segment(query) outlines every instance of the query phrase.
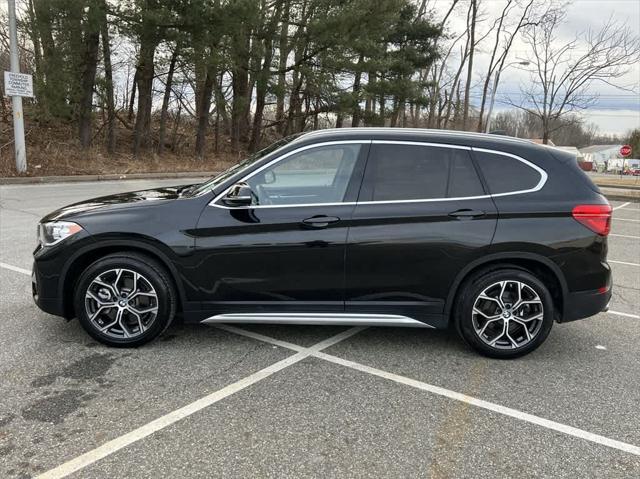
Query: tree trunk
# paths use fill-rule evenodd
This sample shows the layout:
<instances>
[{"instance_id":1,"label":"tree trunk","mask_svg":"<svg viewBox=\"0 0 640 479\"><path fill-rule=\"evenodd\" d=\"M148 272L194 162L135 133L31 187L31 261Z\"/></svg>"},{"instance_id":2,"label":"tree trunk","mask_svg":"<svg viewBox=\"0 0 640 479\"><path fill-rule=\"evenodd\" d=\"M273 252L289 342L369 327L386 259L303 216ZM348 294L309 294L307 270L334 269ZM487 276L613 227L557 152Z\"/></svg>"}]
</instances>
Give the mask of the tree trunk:
<instances>
[{"instance_id":1,"label":"tree trunk","mask_svg":"<svg viewBox=\"0 0 640 479\"><path fill-rule=\"evenodd\" d=\"M29 27L29 31L34 50L35 81L36 85L35 90L36 94L44 89L45 87L43 75L43 66L42 49L40 41L33 3L33 0L29 0L28 5ZM44 114L46 111L46 99L44 96L38 95L38 105Z\"/></svg>"},{"instance_id":2,"label":"tree trunk","mask_svg":"<svg viewBox=\"0 0 640 479\"><path fill-rule=\"evenodd\" d=\"M174 151L177 149L177 140L178 130L181 118L182 106L182 102L178 102L178 110L176 114L176 118L174 124L172 134L171 144L173 145Z\"/></svg>"},{"instance_id":3,"label":"tree trunk","mask_svg":"<svg viewBox=\"0 0 640 479\"><path fill-rule=\"evenodd\" d=\"M57 49L54 41L52 29L53 22L52 13L50 7L50 2L46 0L34 0L33 6L35 12L36 24L42 48L44 79L44 88L38 98L40 99L44 98L43 105L45 108L45 116L64 117L68 116L68 108L65 97L65 87Z\"/></svg>"},{"instance_id":4,"label":"tree trunk","mask_svg":"<svg viewBox=\"0 0 640 479\"><path fill-rule=\"evenodd\" d=\"M171 96L172 86L172 82L176 63L179 51L179 45L176 45L173 51L169 66L161 110L157 150L158 154L162 154L165 146L166 125L168 113L168 108Z\"/></svg>"},{"instance_id":5,"label":"tree trunk","mask_svg":"<svg viewBox=\"0 0 640 479\"><path fill-rule=\"evenodd\" d=\"M132 120L134 112L135 102L137 89L138 75L138 68L137 66L135 71L131 88L131 92L129 100L128 113L128 118L127 116L129 122Z\"/></svg>"},{"instance_id":6,"label":"tree trunk","mask_svg":"<svg viewBox=\"0 0 640 479\"><path fill-rule=\"evenodd\" d=\"M380 114L379 112L380 117L378 121L379 126L385 126L385 120L386 113L385 109L386 103L384 95L380 95L379 98L379 108Z\"/></svg>"},{"instance_id":7,"label":"tree trunk","mask_svg":"<svg viewBox=\"0 0 640 479\"><path fill-rule=\"evenodd\" d=\"M107 118L107 129L106 133L107 143L107 150L109 154L113 154L115 150L116 139L115 138L115 109L114 98L113 77L111 59L111 53L107 18L106 14L107 8L105 0L102 0L101 9L102 16L101 27L101 37L103 53L103 59L105 74L105 78Z\"/></svg>"},{"instance_id":8,"label":"tree trunk","mask_svg":"<svg viewBox=\"0 0 640 479\"><path fill-rule=\"evenodd\" d=\"M79 94L78 114L79 132L79 137L82 148L88 148L91 142L92 134L93 95L98 58L100 35L100 29L101 17L99 5L92 3L88 10L87 17L85 24L85 49L81 74L81 90Z\"/></svg>"},{"instance_id":9,"label":"tree trunk","mask_svg":"<svg viewBox=\"0 0 640 479\"><path fill-rule=\"evenodd\" d=\"M372 124L371 120L375 112L375 102L372 94L369 90L365 95L365 111L364 126L371 126ZM373 87L376 82L376 77L374 72L370 71L368 74L368 87Z\"/></svg>"},{"instance_id":10,"label":"tree trunk","mask_svg":"<svg viewBox=\"0 0 640 479\"><path fill-rule=\"evenodd\" d=\"M249 152L255 151L259 148L262 130L262 123L264 116L264 110L266 103L266 98L271 69L271 65L273 56L273 42L271 33L272 27L266 33L264 40L264 57L261 69L256 78L256 108L251 131L251 136L249 144ZM277 10L273 19L279 18L279 13Z\"/></svg>"},{"instance_id":11,"label":"tree trunk","mask_svg":"<svg viewBox=\"0 0 640 479\"><path fill-rule=\"evenodd\" d=\"M225 70L221 70L217 78L217 80L214 86L215 90L216 114L220 116L221 121L223 130L229 136L231 129L229 116L227 110L227 102L222 88Z\"/></svg>"},{"instance_id":12,"label":"tree trunk","mask_svg":"<svg viewBox=\"0 0 640 479\"><path fill-rule=\"evenodd\" d=\"M231 126L231 143L233 151L239 151L241 142L246 142L248 122L247 115L250 104L249 78L250 46L250 33L246 26L237 36L234 40L234 44L235 57L232 68L232 86L233 96Z\"/></svg>"},{"instance_id":13,"label":"tree trunk","mask_svg":"<svg viewBox=\"0 0 640 479\"><path fill-rule=\"evenodd\" d=\"M467 74L466 84L465 88L463 110L462 129L466 130L468 121L469 111L470 90L473 72L473 65L475 46L475 32L477 13L477 0L471 0L470 9L471 7L470 29L469 56Z\"/></svg>"},{"instance_id":14,"label":"tree trunk","mask_svg":"<svg viewBox=\"0 0 640 479\"><path fill-rule=\"evenodd\" d=\"M207 61L210 59L205 55L206 47L202 45L203 39L201 39L199 34L196 33L193 48L194 52L193 53L194 60L193 61L195 81L194 89L195 97L195 112L196 118L200 118L200 111L199 109L202 103L202 99L201 97L203 92L207 74Z\"/></svg>"},{"instance_id":15,"label":"tree trunk","mask_svg":"<svg viewBox=\"0 0 640 479\"><path fill-rule=\"evenodd\" d=\"M284 111L286 83L286 73L285 71L290 47L288 41L289 18L290 12L290 0L287 0L284 5L281 21L281 26L278 50L279 48L278 76L276 96L276 113L277 131L282 135L285 130Z\"/></svg>"},{"instance_id":16,"label":"tree trunk","mask_svg":"<svg viewBox=\"0 0 640 479\"><path fill-rule=\"evenodd\" d=\"M244 136L246 129L246 118L245 114L248 98L248 72L247 65L242 66L238 66L233 75L232 85L233 95L231 126L231 142L233 151L239 151L241 142Z\"/></svg>"},{"instance_id":17,"label":"tree trunk","mask_svg":"<svg viewBox=\"0 0 640 479\"><path fill-rule=\"evenodd\" d=\"M354 79L353 92L354 105L352 115L352 127L359 127L361 117L360 104L361 77L362 75L361 66L364 60L364 55L360 54L357 65Z\"/></svg>"},{"instance_id":18,"label":"tree trunk","mask_svg":"<svg viewBox=\"0 0 640 479\"><path fill-rule=\"evenodd\" d=\"M217 71L213 65L208 65L205 78L200 97L199 114L198 119L195 151L197 158L203 158L205 153L206 137L206 133L209 121L209 112L211 104L212 93Z\"/></svg>"},{"instance_id":19,"label":"tree trunk","mask_svg":"<svg viewBox=\"0 0 640 479\"><path fill-rule=\"evenodd\" d=\"M550 119L548 118L542 118L542 136L543 144L547 145L549 143L550 137Z\"/></svg>"},{"instance_id":20,"label":"tree trunk","mask_svg":"<svg viewBox=\"0 0 640 479\"><path fill-rule=\"evenodd\" d=\"M95 17L95 0L81 2L69 2L64 18L59 20L64 23L64 27L69 36L67 45L70 55L66 56L67 69L74 73L65 77L64 89L74 120L79 119L82 104L85 100L84 73L86 69L87 56L88 50L94 48L90 44L95 41L88 38L89 33L97 39L95 44L96 58L99 46L99 25L95 20L83 21L84 13L84 4L90 4L91 8L87 10L88 18Z\"/></svg>"},{"instance_id":21,"label":"tree trunk","mask_svg":"<svg viewBox=\"0 0 640 479\"><path fill-rule=\"evenodd\" d=\"M152 102L152 90L154 75L154 57L157 44L156 37L153 32L148 32L146 28L141 37L138 67L137 72L137 79L138 99L136 120L134 132L134 155L138 155L142 149L147 148L150 144L150 133Z\"/></svg>"}]
</instances>

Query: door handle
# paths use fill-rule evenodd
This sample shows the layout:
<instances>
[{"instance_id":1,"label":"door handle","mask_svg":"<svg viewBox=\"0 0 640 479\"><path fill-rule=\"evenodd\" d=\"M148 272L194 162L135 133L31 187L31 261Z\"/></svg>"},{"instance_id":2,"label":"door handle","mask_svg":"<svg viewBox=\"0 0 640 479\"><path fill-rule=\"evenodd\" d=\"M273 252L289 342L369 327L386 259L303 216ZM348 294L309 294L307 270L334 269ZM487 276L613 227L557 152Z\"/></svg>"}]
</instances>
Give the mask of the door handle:
<instances>
[{"instance_id":1,"label":"door handle","mask_svg":"<svg viewBox=\"0 0 640 479\"><path fill-rule=\"evenodd\" d=\"M329 226L329 224L335 223L341 220L339 217L328 216L322 215L318 215L302 220L302 225L313 228L325 228Z\"/></svg>"},{"instance_id":2,"label":"door handle","mask_svg":"<svg viewBox=\"0 0 640 479\"><path fill-rule=\"evenodd\" d=\"M453 212L449 213L449 216L460 219L466 219L479 218L487 215L485 212L480 210L461 209Z\"/></svg>"}]
</instances>

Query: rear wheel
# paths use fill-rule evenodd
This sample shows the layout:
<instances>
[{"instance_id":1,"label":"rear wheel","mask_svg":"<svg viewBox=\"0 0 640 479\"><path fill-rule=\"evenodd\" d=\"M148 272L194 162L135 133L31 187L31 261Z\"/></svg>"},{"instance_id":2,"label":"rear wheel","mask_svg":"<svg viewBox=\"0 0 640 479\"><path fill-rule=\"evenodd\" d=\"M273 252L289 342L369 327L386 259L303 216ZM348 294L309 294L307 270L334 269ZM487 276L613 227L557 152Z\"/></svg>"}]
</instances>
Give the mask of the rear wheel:
<instances>
[{"instance_id":1,"label":"rear wheel","mask_svg":"<svg viewBox=\"0 0 640 479\"><path fill-rule=\"evenodd\" d=\"M176 306L176 297L172 282L162 267L148 257L132 253L130 254L113 254L100 259L88 267L81 275L76 288L74 302L76 314L82 326L93 338L107 345L119 347L135 347L155 339L169 326L175 314Z\"/></svg>"},{"instance_id":2,"label":"rear wheel","mask_svg":"<svg viewBox=\"0 0 640 479\"><path fill-rule=\"evenodd\" d=\"M526 354L536 349L547 337L553 324L554 306L550 293L544 284L535 276L525 271L514 269L503 269L479 275L467 283L462 293L456 317L459 332L465 341L483 355L496 358L515 358Z\"/></svg>"}]
</instances>

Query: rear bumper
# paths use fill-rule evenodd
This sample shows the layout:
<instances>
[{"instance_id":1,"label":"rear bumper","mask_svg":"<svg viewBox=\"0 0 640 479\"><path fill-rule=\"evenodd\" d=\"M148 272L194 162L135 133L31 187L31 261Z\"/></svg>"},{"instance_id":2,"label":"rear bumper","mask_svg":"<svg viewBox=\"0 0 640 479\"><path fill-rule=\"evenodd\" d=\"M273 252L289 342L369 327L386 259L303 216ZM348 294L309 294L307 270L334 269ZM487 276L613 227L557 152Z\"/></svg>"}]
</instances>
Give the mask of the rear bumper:
<instances>
[{"instance_id":1,"label":"rear bumper","mask_svg":"<svg viewBox=\"0 0 640 479\"><path fill-rule=\"evenodd\" d=\"M562 323L586 318L608 310L609 304L612 294L612 289L611 284L608 284L607 290L603 292L602 290L576 292L570 293L566 297L563 317L558 321Z\"/></svg>"}]
</instances>

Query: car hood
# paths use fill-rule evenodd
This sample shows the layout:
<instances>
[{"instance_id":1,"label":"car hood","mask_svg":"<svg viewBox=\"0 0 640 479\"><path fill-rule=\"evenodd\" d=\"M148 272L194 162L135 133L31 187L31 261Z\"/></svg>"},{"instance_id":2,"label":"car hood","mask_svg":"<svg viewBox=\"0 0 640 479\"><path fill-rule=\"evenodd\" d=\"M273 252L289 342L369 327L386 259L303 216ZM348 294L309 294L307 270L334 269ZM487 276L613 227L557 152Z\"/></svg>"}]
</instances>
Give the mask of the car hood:
<instances>
[{"instance_id":1,"label":"car hood","mask_svg":"<svg viewBox=\"0 0 640 479\"><path fill-rule=\"evenodd\" d=\"M95 211L99 211L102 213L109 210L120 210L126 208L134 208L152 206L162 204L182 197L183 192L187 191L192 185L182 185L180 186L166 187L122 193L90 199L85 201L72 204L59 209L45 216L41 221L43 222L74 218L84 216Z\"/></svg>"}]
</instances>

